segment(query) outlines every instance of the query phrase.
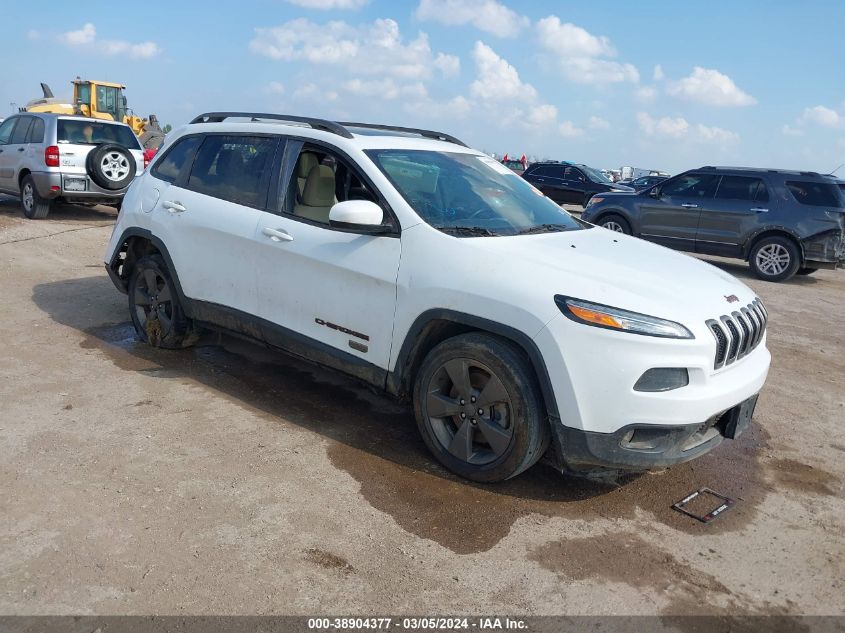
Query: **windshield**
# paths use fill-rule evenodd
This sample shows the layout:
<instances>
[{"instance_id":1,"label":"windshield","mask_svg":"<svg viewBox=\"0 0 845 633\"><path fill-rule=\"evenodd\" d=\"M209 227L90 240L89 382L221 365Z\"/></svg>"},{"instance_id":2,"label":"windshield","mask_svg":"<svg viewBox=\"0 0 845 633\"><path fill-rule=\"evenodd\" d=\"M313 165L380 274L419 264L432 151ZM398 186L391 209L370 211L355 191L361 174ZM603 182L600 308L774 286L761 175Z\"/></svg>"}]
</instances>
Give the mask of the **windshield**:
<instances>
[{"instance_id":1,"label":"windshield","mask_svg":"<svg viewBox=\"0 0 845 633\"><path fill-rule=\"evenodd\" d=\"M515 160L508 160L501 163L510 169L517 169L524 170L524 165L521 161Z\"/></svg>"},{"instance_id":2,"label":"windshield","mask_svg":"<svg viewBox=\"0 0 845 633\"><path fill-rule=\"evenodd\" d=\"M585 172L592 181L597 182L609 184L613 184L613 182L600 172L590 167L584 166L579 166L580 169Z\"/></svg>"},{"instance_id":3,"label":"windshield","mask_svg":"<svg viewBox=\"0 0 845 633\"><path fill-rule=\"evenodd\" d=\"M81 118L77 119L59 119L57 127L58 143L89 144L115 143L130 149L141 149L138 139L128 126L102 122L92 119Z\"/></svg>"},{"instance_id":4,"label":"windshield","mask_svg":"<svg viewBox=\"0 0 845 633\"><path fill-rule=\"evenodd\" d=\"M581 224L532 186L492 158L474 154L413 150L366 150L367 154L387 177L415 211L425 222L442 231L462 236L483 235L512 235L535 232L573 230L583 228Z\"/></svg>"}]
</instances>

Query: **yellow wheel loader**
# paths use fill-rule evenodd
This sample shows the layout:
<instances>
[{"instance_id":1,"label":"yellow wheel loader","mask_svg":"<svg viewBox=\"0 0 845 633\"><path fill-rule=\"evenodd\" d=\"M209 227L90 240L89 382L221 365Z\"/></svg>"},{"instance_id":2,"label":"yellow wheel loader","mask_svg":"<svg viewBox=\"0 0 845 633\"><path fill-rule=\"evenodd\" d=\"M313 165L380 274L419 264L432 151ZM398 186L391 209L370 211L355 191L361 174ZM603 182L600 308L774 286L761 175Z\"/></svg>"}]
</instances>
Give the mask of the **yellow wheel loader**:
<instances>
[{"instance_id":1,"label":"yellow wheel loader","mask_svg":"<svg viewBox=\"0 0 845 633\"><path fill-rule=\"evenodd\" d=\"M124 94L125 86L117 83L86 80L78 78L73 81L73 96L70 102L55 97L47 84L41 83L43 98L31 100L23 109L24 111L79 115L99 119L111 120L124 122L132 128L145 149L157 149L163 141L164 133L159 125L156 115L152 114L146 119L137 116L127 107L127 100Z\"/></svg>"}]
</instances>

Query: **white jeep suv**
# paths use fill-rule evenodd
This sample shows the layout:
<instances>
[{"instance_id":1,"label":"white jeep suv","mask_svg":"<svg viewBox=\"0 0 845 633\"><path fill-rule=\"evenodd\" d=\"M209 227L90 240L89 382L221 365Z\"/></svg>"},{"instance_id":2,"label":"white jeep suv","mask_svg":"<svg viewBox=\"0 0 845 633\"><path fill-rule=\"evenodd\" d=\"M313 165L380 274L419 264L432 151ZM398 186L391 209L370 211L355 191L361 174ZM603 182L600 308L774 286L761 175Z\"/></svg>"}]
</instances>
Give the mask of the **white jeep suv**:
<instances>
[{"instance_id":1,"label":"white jeep suv","mask_svg":"<svg viewBox=\"0 0 845 633\"><path fill-rule=\"evenodd\" d=\"M771 363L765 344L767 311L747 286L707 263L573 218L506 167L448 135L430 131L267 114L206 113L172 134L147 171L130 186L108 247L105 264L117 288L128 294L130 314L140 339L168 349L191 344L202 327L235 332L362 379L394 395L412 398L419 430L434 456L451 471L480 482L512 478L545 456L563 470L583 472L601 468L645 470L693 459L745 430Z\"/></svg>"}]
</instances>

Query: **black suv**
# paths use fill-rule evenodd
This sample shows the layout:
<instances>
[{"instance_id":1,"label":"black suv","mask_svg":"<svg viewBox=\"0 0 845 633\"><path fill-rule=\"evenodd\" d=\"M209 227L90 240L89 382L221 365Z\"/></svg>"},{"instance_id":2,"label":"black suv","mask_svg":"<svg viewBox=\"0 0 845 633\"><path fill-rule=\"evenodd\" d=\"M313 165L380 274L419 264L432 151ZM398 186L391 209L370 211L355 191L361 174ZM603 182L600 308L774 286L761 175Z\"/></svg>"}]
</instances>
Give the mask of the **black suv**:
<instances>
[{"instance_id":1,"label":"black suv","mask_svg":"<svg viewBox=\"0 0 845 633\"><path fill-rule=\"evenodd\" d=\"M539 189L548 197L557 203L580 204L586 206L593 195L606 192L632 192L633 188L622 185L615 184L600 172L588 166L548 161L533 163L521 176Z\"/></svg>"},{"instance_id":2,"label":"black suv","mask_svg":"<svg viewBox=\"0 0 845 633\"><path fill-rule=\"evenodd\" d=\"M821 268L845 267L845 195L833 177L810 172L724 167L703 167L683 173L636 194L606 194L594 197L582 215L582 219L609 229L637 236L675 249L747 260L757 277L770 281L783 281L796 274L810 274Z\"/></svg>"}]
</instances>

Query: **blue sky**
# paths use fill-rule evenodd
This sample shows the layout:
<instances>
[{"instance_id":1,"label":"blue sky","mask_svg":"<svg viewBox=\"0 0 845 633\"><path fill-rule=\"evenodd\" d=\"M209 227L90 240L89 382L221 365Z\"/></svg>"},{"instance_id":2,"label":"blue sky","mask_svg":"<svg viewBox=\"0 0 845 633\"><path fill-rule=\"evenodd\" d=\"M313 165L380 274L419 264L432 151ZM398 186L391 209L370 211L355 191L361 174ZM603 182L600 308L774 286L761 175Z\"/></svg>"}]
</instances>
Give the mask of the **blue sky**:
<instances>
[{"instance_id":1,"label":"blue sky","mask_svg":"<svg viewBox=\"0 0 845 633\"><path fill-rule=\"evenodd\" d=\"M830 171L845 160L845 42L842 35L845 3L835 1L690 3L673 1L605 2L482 0L253 0L218 4L148 0L139 13L113 9L113 2L6 4L0 11L9 28L0 42L0 55L6 62L0 76L0 114L39 95L39 81L49 82L57 96L69 95L73 76L124 82L131 107L141 114L156 112L162 121L178 126L202 111L226 109L262 110L443 129L486 151L573 160L604 168L632 165L675 172L704 164L735 164Z\"/></svg>"}]
</instances>

